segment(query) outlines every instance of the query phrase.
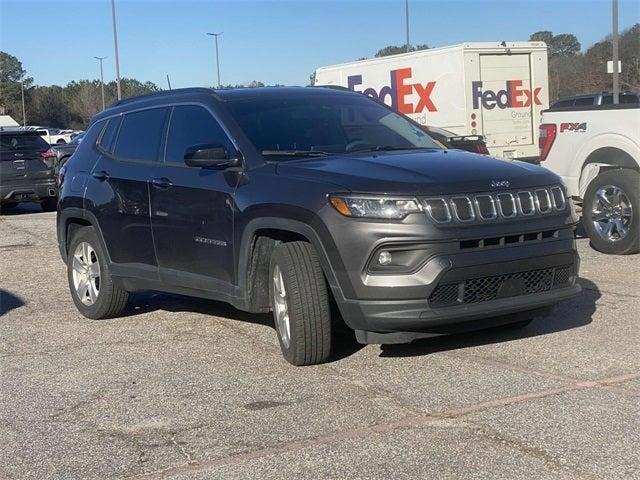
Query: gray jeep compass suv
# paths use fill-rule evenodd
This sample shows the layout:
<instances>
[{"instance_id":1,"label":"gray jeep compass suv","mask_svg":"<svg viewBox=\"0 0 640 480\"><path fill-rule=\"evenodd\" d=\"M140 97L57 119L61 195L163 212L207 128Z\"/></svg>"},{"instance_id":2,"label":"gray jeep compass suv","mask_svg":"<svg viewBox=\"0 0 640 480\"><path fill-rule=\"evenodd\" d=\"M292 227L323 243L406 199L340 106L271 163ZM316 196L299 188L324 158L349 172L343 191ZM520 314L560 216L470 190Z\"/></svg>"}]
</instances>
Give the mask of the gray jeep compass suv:
<instances>
[{"instance_id":1,"label":"gray jeep compass suv","mask_svg":"<svg viewBox=\"0 0 640 480\"><path fill-rule=\"evenodd\" d=\"M374 100L353 92L310 87L306 88L260 88L217 91L199 88L175 90L122 101L95 116L79 148L61 170L57 230L61 254L67 265L71 296L81 314L94 319L120 315L130 292L149 289L223 300L246 312L271 312L284 358L298 366L327 361L332 345L332 311L354 330L360 343L401 343L418 338L512 323L521 325L577 292L578 259L573 233L576 220L559 177L543 168L439 147L418 125Z\"/></svg>"}]
</instances>

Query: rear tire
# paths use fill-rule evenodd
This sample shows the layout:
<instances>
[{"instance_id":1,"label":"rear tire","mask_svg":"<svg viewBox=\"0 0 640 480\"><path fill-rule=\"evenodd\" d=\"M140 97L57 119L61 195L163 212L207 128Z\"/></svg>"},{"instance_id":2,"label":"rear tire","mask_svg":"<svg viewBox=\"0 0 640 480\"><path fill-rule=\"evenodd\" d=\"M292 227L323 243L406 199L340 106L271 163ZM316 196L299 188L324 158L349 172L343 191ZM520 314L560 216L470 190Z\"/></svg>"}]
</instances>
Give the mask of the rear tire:
<instances>
[{"instance_id":1,"label":"rear tire","mask_svg":"<svg viewBox=\"0 0 640 480\"><path fill-rule=\"evenodd\" d=\"M80 313L89 319L101 319L119 316L125 308L128 300L128 292L122 289L113 283L105 253L93 227L83 227L77 231L71 240L67 261L68 282L73 301ZM87 280L86 290L83 286L83 280Z\"/></svg>"},{"instance_id":2,"label":"rear tire","mask_svg":"<svg viewBox=\"0 0 640 480\"><path fill-rule=\"evenodd\" d=\"M615 169L600 173L589 185L584 195L583 212L584 227L593 247L600 252L610 254L632 254L640 251L640 173L630 169ZM604 192L606 202L599 200ZM623 235L619 234L621 230L627 232ZM607 228L613 229L607 235ZM605 203L610 203L611 210ZM625 212L629 213L626 217Z\"/></svg>"},{"instance_id":3,"label":"rear tire","mask_svg":"<svg viewBox=\"0 0 640 480\"><path fill-rule=\"evenodd\" d=\"M329 297L325 280L316 251L309 243L298 241L281 244L276 247L271 257L269 283L271 304L281 349L286 360L293 365L299 366L323 363L329 358L331 351L331 318Z\"/></svg>"}]
</instances>

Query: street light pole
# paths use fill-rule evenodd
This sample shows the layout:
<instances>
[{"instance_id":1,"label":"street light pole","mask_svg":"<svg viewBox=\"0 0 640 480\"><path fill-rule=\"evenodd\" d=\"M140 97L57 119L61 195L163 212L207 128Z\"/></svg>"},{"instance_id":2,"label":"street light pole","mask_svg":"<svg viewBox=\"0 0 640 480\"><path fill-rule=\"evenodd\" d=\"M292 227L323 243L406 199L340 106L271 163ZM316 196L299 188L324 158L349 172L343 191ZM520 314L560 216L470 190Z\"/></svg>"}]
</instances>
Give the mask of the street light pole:
<instances>
[{"instance_id":1,"label":"street light pole","mask_svg":"<svg viewBox=\"0 0 640 480\"><path fill-rule=\"evenodd\" d=\"M22 117L23 123L23 128L26 127L26 112L25 105L24 86L24 82L22 82L21 85L21 95L22 105L22 109L23 119Z\"/></svg>"},{"instance_id":2,"label":"street light pole","mask_svg":"<svg viewBox=\"0 0 640 480\"><path fill-rule=\"evenodd\" d=\"M410 45L409 24L409 0L405 0L406 23L406 52L408 53L410 50Z\"/></svg>"},{"instance_id":3,"label":"street light pole","mask_svg":"<svg viewBox=\"0 0 640 480\"><path fill-rule=\"evenodd\" d=\"M94 56L94 58L98 60L100 64L100 76L101 84L102 106L102 110L105 110L105 92L104 88L103 67L103 60L107 58L108 57L100 57Z\"/></svg>"},{"instance_id":4,"label":"street light pole","mask_svg":"<svg viewBox=\"0 0 640 480\"><path fill-rule=\"evenodd\" d=\"M112 20L114 41L115 57L116 76L117 92L117 97L120 101L122 97L121 90L120 76L119 63L119 56L117 36L116 17L115 0L111 0L112 12Z\"/></svg>"},{"instance_id":5,"label":"street light pole","mask_svg":"<svg viewBox=\"0 0 640 480\"><path fill-rule=\"evenodd\" d=\"M219 53L218 44L218 36L223 35L223 31L218 33L207 33L207 35L216 37L215 38L216 57L217 73L217 80L218 88L220 88L221 87L220 74Z\"/></svg>"},{"instance_id":6,"label":"street light pole","mask_svg":"<svg viewBox=\"0 0 640 480\"><path fill-rule=\"evenodd\" d=\"M619 104L619 74L618 67L619 59L618 46L619 42L618 27L618 0L612 0L612 34L613 56L612 60L613 66L613 104Z\"/></svg>"}]
</instances>

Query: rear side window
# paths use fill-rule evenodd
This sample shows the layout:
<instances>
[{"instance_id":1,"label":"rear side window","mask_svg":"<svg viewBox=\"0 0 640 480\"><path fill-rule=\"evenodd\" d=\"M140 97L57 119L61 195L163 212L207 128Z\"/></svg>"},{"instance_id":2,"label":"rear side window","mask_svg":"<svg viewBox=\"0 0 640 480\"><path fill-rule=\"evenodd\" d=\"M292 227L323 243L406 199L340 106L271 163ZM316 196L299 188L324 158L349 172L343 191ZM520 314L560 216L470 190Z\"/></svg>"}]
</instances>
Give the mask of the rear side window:
<instances>
[{"instance_id":1,"label":"rear side window","mask_svg":"<svg viewBox=\"0 0 640 480\"><path fill-rule=\"evenodd\" d=\"M103 132L98 141L98 146L109 153L113 152L114 143L118 130L121 121L121 117L116 117L108 120L107 125Z\"/></svg>"},{"instance_id":2,"label":"rear side window","mask_svg":"<svg viewBox=\"0 0 640 480\"><path fill-rule=\"evenodd\" d=\"M577 106L586 106L593 105L594 103L594 98L592 97L584 97L580 98L576 98L574 105Z\"/></svg>"},{"instance_id":3,"label":"rear side window","mask_svg":"<svg viewBox=\"0 0 640 480\"><path fill-rule=\"evenodd\" d=\"M557 102L553 104L552 108L557 108L573 106L573 100L571 99L567 99L569 100L562 100Z\"/></svg>"},{"instance_id":4,"label":"rear side window","mask_svg":"<svg viewBox=\"0 0 640 480\"><path fill-rule=\"evenodd\" d=\"M186 149L196 145L222 145L230 152L234 151L233 145L222 128L209 111L200 106L188 105L175 107L171 116L164 162L175 163L183 163Z\"/></svg>"},{"instance_id":5,"label":"rear side window","mask_svg":"<svg viewBox=\"0 0 640 480\"><path fill-rule=\"evenodd\" d=\"M124 115L117 137L114 155L125 159L154 161L158 160L167 112L168 108L156 108L127 114Z\"/></svg>"},{"instance_id":6,"label":"rear side window","mask_svg":"<svg viewBox=\"0 0 640 480\"><path fill-rule=\"evenodd\" d=\"M75 152L71 160L64 165L68 168L91 169L99 157L98 152L92 151L107 122L106 120L101 120L91 125L84 135L83 141L79 144Z\"/></svg>"}]
</instances>

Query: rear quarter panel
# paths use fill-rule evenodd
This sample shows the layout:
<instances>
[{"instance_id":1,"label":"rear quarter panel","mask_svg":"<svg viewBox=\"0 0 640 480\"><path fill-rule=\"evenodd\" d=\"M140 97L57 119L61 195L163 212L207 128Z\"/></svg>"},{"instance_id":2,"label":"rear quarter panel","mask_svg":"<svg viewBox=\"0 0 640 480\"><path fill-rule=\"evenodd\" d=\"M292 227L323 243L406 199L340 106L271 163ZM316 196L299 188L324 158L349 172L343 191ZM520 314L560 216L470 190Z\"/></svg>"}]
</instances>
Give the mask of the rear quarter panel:
<instances>
[{"instance_id":1,"label":"rear quarter panel","mask_svg":"<svg viewBox=\"0 0 640 480\"><path fill-rule=\"evenodd\" d=\"M581 172L590 155L599 149L607 147L618 149L628 154L638 165L640 161L640 109L613 109L609 110L594 110L543 112L543 123L552 123L556 125L557 131L556 138L547 159L542 165L563 177L568 186L570 195L578 195Z\"/></svg>"}]
</instances>

